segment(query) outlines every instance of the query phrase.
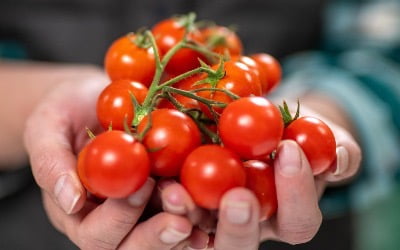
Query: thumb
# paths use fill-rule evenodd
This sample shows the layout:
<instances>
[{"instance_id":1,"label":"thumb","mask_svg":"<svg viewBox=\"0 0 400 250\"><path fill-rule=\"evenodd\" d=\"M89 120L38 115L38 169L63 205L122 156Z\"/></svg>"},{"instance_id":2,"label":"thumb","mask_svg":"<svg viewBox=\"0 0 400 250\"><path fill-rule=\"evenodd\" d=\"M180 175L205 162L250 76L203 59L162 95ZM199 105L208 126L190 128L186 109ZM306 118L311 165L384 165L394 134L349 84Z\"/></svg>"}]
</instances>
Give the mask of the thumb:
<instances>
[{"instance_id":1,"label":"thumb","mask_svg":"<svg viewBox=\"0 0 400 250\"><path fill-rule=\"evenodd\" d=\"M321 213L318 204L318 196L315 185L314 177L309 164L304 154L298 144L293 141L287 140L282 142L278 149L278 156L275 165L275 179L278 202L278 208L277 215L274 222L275 226L275 233L278 238L292 244L304 243L312 239L319 229L322 219Z\"/></svg>"}]
</instances>

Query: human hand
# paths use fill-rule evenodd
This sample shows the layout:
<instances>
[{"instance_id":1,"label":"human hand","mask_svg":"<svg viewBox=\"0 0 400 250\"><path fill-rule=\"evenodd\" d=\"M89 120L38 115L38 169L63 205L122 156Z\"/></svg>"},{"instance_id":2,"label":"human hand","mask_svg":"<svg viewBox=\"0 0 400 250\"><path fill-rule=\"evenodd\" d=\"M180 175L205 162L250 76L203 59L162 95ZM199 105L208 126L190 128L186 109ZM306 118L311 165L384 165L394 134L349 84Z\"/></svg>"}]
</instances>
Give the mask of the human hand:
<instances>
[{"instance_id":1,"label":"human hand","mask_svg":"<svg viewBox=\"0 0 400 250\"><path fill-rule=\"evenodd\" d=\"M215 249L258 249L260 240L272 239L293 244L305 243L312 239L320 227L322 219L321 212L318 206L318 201L328 181L334 183L354 176L359 167L361 156L360 149L352 136L342 128L336 125L330 124L335 134L337 145L337 158L328 171L320 176L313 176L309 163L301 149L294 141L282 141L277 150L277 157L274 164L275 170L275 177L278 205L278 210L275 216L266 221L259 222L259 204L255 197L250 191L243 188L232 189L222 197L215 233L215 240L213 245ZM190 196L180 184L176 183L166 187L162 192L164 210L173 213L188 216L195 223L207 221L204 217L205 213L202 209L196 208ZM191 218L203 218L195 220ZM201 223L199 227L205 227Z\"/></svg>"},{"instance_id":2,"label":"human hand","mask_svg":"<svg viewBox=\"0 0 400 250\"><path fill-rule=\"evenodd\" d=\"M47 214L55 227L67 236L81 249L138 249L142 250L180 248L198 240L199 235L194 229L192 232L192 225L188 219L181 216L165 213L160 213L139 224L139 219L153 190L155 180L149 179L142 188L126 199L107 199L101 203L95 202L87 197L86 192L77 175L76 168L76 155L86 143L88 138L84 127L88 127L95 132L101 130L96 121L95 106L98 95L108 81L102 75L93 73L82 78L72 79L63 83L58 86L42 100L28 120L25 133L25 144L30 157L32 171L36 181L42 190L44 203Z\"/></svg>"}]
</instances>

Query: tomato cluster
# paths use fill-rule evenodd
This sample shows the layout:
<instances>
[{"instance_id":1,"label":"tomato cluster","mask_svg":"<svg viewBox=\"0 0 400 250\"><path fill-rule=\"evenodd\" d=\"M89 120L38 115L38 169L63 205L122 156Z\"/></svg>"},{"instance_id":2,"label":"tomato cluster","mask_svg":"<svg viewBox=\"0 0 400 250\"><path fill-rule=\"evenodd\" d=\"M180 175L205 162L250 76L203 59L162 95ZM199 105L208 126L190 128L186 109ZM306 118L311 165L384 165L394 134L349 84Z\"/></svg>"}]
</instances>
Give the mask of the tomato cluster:
<instances>
[{"instance_id":1,"label":"tomato cluster","mask_svg":"<svg viewBox=\"0 0 400 250\"><path fill-rule=\"evenodd\" d=\"M320 120L310 117L292 118L286 104L282 107L278 107L264 97L280 83L282 73L279 62L272 56L266 53L247 55L243 54L243 45L237 33L223 26L216 25L199 27L195 21L193 13L185 16L169 18L158 23L150 30L128 34L117 39L109 48L105 56L105 69L111 81L98 97L97 106L97 118L105 131L93 137L79 155L77 170L83 184L89 192L100 197L123 198L138 190L149 176L176 178L187 190L198 205L208 209L218 209L220 199L225 192L234 187L246 187L253 191L260 201L263 218L269 218L276 212L277 206L273 166L274 154L281 140L286 139L296 140L304 150L316 175L324 172L335 160L335 140L328 126Z\"/></svg>"}]
</instances>

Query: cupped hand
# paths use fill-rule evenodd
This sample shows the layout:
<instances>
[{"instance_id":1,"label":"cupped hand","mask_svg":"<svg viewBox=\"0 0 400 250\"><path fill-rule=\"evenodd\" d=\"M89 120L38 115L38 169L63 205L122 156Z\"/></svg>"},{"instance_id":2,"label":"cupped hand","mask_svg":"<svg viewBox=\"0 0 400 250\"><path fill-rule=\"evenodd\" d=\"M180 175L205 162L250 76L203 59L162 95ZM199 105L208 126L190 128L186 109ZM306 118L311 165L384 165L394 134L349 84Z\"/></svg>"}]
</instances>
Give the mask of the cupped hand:
<instances>
[{"instance_id":1,"label":"cupped hand","mask_svg":"<svg viewBox=\"0 0 400 250\"><path fill-rule=\"evenodd\" d=\"M235 188L226 193L221 200L215 232L215 240L209 245L216 249L258 249L260 241L271 239L292 244L298 244L308 242L315 236L322 222L322 216L318 205L318 201L328 181L333 182L338 182L354 176L359 167L361 156L360 149L352 136L339 127L335 127L334 131L337 141L337 158L328 172L318 176L313 176L309 163L305 155L296 142L288 140L282 141L277 150L277 157L274 163L278 208L276 215L268 220L260 222L259 204L253 193L244 188ZM190 196L181 185L175 183L168 186L162 190L163 206L165 210L176 214L185 215L189 218L204 218L196 221L192 219L192 223L208 221L204 217L205 212L194 205Z\"/></svg>"},{"instance_id":2,"label":"cupped hand","mask_svg":"<svg viewBox=\"0 0 400 250\"><path fill-rule=\"evenodd\" d=\"M95 202L86 195L86 191L79 180L76 169L77 152L87 143L88 137L84 128L87 127L96 133L100 128L97 123L95 109L97 96L109 81L100 73L72 79L64 82L55 87L39 104L28 120L25 132L25 143L30 159L33 174L37 183L42 190L43 198L47 214L54 226L68 237L81 249L139 249L144 250L181 248L193 241L199 240L199 234L193 229L190 221L184 217L163 212L155 215L141 223L139 219L154 188L154 180L149 179L141 189L125 199L107 199L100 203Z\"/></svg>"}]
</instances>

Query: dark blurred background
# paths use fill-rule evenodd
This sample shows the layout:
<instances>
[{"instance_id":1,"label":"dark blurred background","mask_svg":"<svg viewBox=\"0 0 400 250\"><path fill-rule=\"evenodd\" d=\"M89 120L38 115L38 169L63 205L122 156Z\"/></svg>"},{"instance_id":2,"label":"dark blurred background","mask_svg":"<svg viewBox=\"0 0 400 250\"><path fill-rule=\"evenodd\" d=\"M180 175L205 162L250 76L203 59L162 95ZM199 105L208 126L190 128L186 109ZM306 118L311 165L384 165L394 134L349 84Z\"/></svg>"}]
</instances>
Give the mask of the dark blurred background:
<instances>
[{"instance_id":1,"label":"dark blurred background","mask_svg":"<svg viewBox=\"0 0 400 250\"><path fill-rule=\"evenodd\" d=\"M385 97L391 88L400 91L397 82L400 76L399 62L400 26L400 1L312 0L224 0L194 1L160 0L133 1L127 0L1 0L0 5L0 58L24 59L60 62L102 64L105 51L113 40L126 33L144 27L149 28L157 22L172 15L195 11L199 19L212 20L218 24L235 27L244 44L245 53L266 52L276 56L284 65L284 79L281 86L291 86L292 82L329 82L351 84L350 82L361 82L371 86L372 91L394 107L400 108L399 100L394 96ZM273 242L266 242L260 249L307 249L392 250L399 249L400 216L399 159L388 152L399 145L399 118L394 118L388 122L393 124L388 130L393 131L389 144L385 140L366 139L361 142L365 150L362 173L350 184L328 189L320 204L325 217L320 231L310 243L294 246ZM40 193L27 167L17 171L0 173L0 249L11 250L38 249L45 250L55 249L64 250L77 249L74 245L51 226L43 209ZM362 127L360 134L368 137L369 133L380 133L370 127ZM331 77L323 72L332 70L339 72ZM310 72L315 74L314 78L303 77ZM360 123L365 123L364 117L360 117ZM371 114L367 116L378 118Z\"/></svg>"}]
</instances>

